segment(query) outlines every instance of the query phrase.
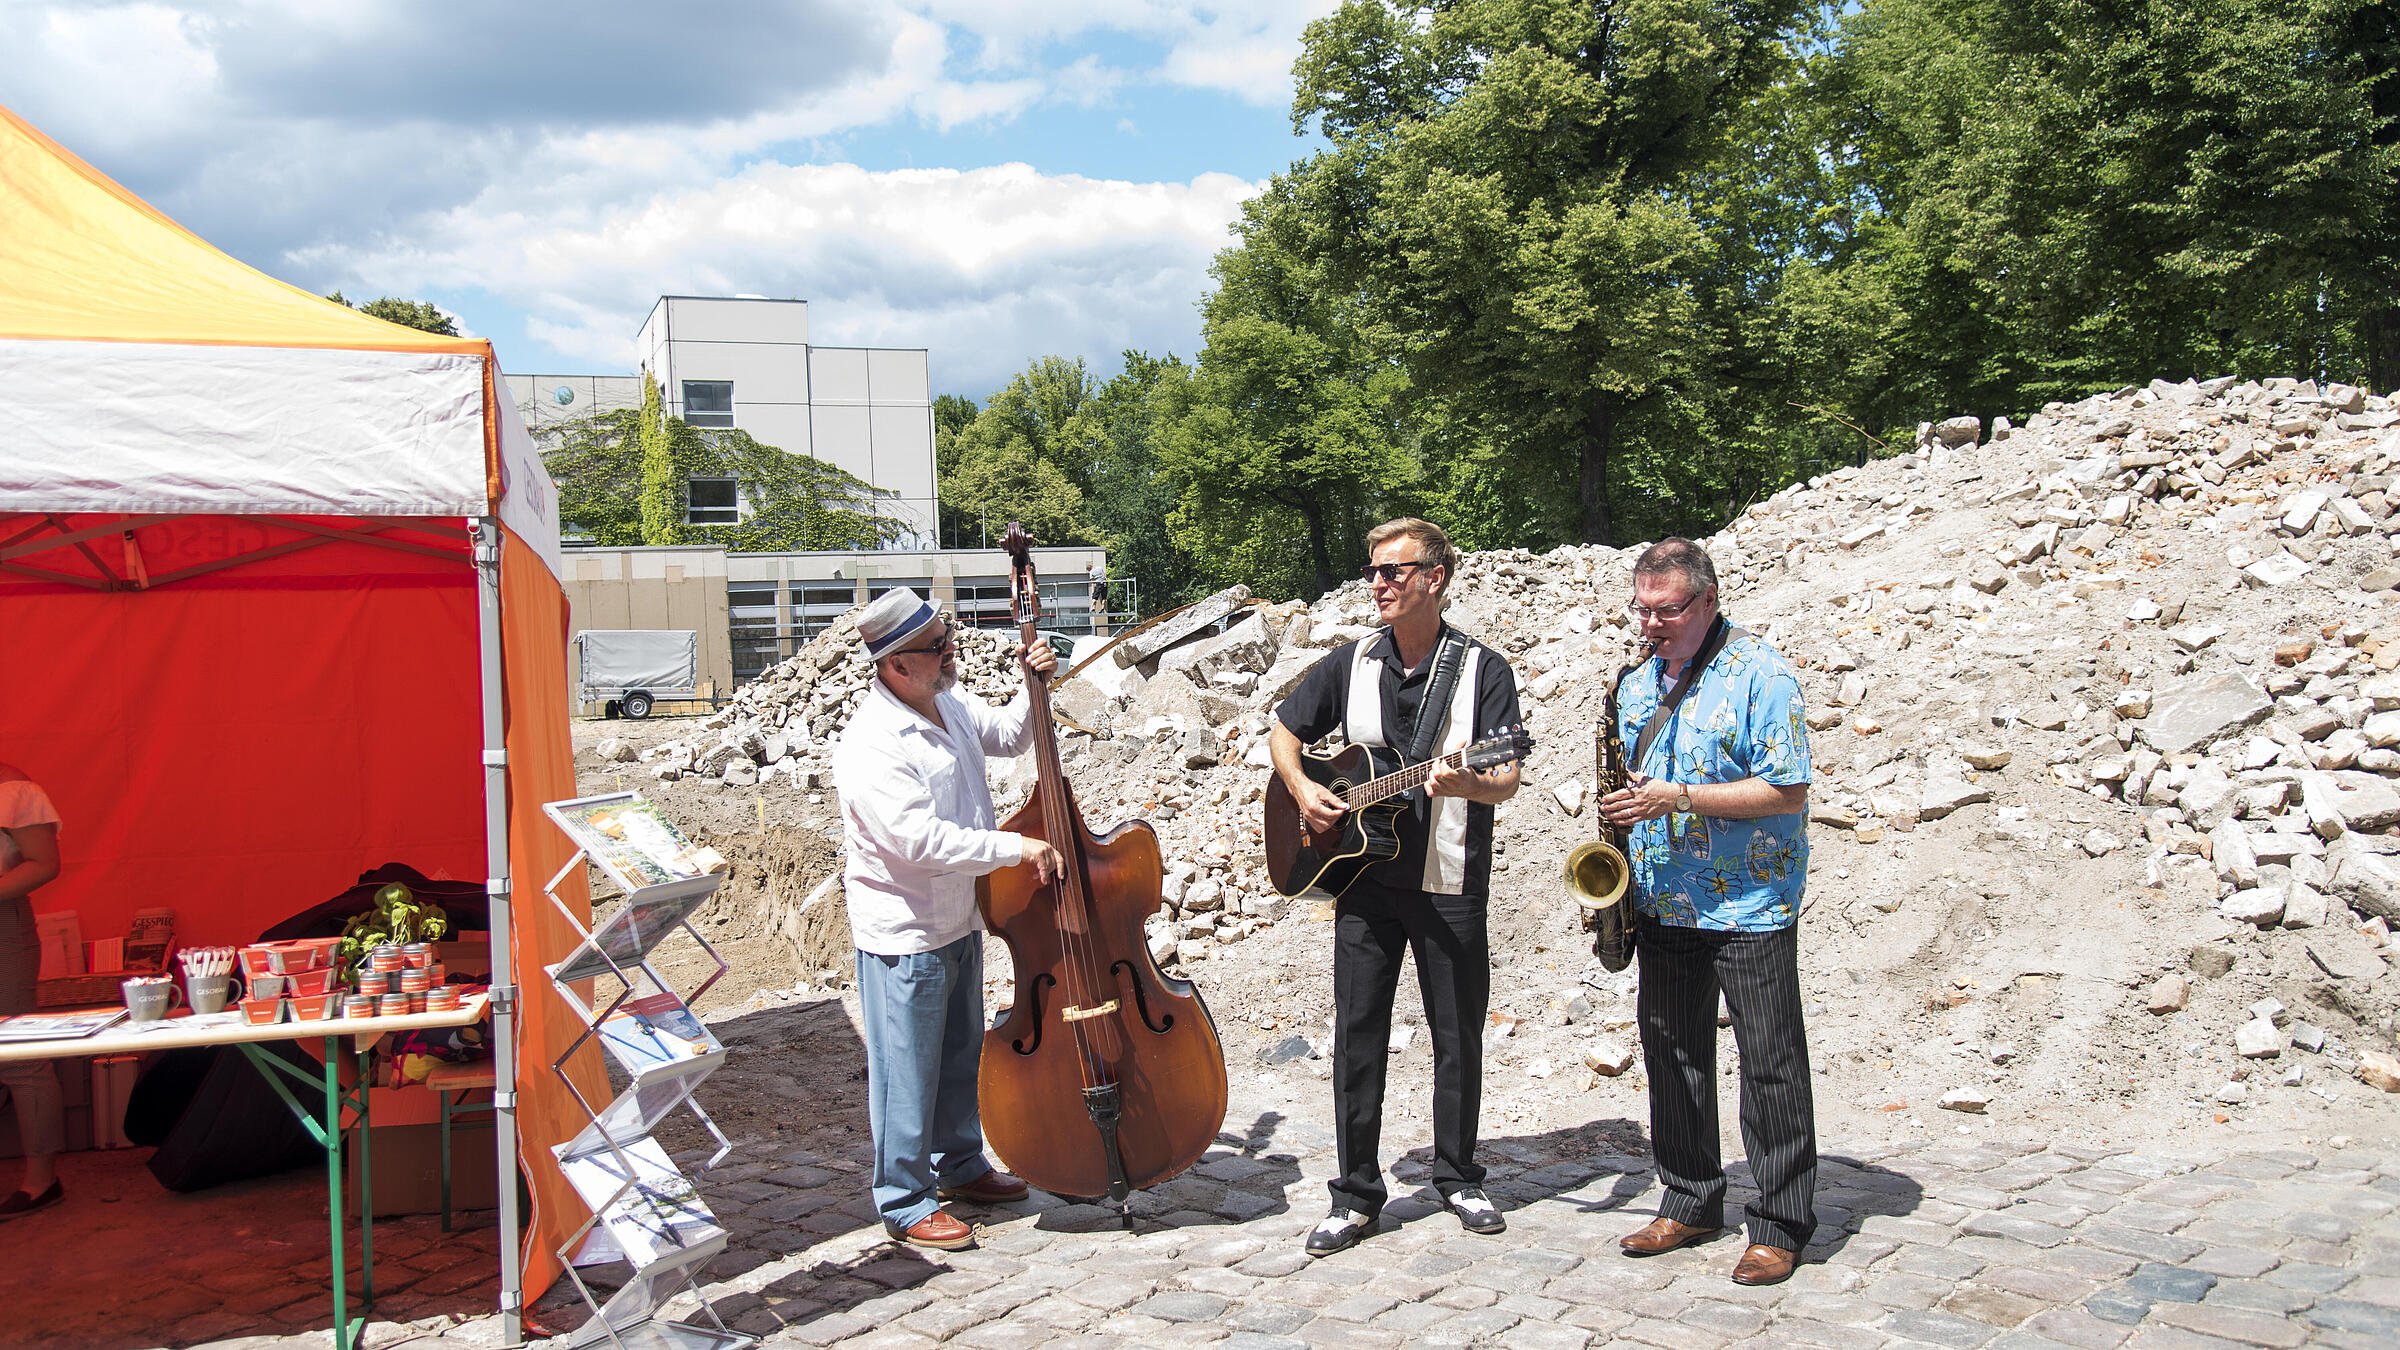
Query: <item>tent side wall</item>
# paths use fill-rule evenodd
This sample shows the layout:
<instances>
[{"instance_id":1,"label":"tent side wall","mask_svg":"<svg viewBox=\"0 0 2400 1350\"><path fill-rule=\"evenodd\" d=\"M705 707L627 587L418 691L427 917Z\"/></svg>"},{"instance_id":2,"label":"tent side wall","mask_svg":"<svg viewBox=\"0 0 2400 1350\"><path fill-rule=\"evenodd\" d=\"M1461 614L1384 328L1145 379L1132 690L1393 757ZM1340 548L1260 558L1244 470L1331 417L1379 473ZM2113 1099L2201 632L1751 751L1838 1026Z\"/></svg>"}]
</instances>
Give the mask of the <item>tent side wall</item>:
<instances>
[{"instance_id":1,"label":"tent side wall","mask_svg":"<svg viewBox=\"0 0 2400 1350\"><path fill-rule=\"evenodd\" d=\"M559 580L513 531L505 531L500 564L509 792L508 813L517 981L521 1013L516 1040L517 1117L526 1182L533 1199L533 1217L523 1230L523 1296L529 1304L561 1273L555 1251L588 1211L557 1169L549 1149L570 1137L584 1123L581 1109L551 1066L580 1032L581 1023L552 990L541 968L564 958L576 939L541 888L571 857L575 848L540 809L543 803L576 797L571 726L566 705L568 608ZM604 1102L611 1094L595 1048L588 1045L570 1069L587 1101ZM589 924L590 908L585 876L580 867L561 884L560 898L580 923Z\"/></svg>"}]
</instances>

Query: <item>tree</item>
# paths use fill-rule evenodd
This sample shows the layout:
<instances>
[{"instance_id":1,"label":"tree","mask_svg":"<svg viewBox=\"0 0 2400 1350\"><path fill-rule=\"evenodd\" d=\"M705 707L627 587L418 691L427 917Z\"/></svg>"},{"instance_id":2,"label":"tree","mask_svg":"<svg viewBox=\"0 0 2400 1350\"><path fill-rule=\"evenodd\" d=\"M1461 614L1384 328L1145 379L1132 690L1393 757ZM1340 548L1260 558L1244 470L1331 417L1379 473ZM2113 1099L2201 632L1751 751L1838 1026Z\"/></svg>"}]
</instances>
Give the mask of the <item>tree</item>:
<instances>
[{"instance_id":1,"label":"tree","mask_svg":"<svg viewBox=\"0 0 2400 1350\"><path fill-rule=\"evenodd\" d=\"M1193 558L1174 543L1169 524L1183 486L1167 468L1157 443L1161 408L1190 377L1191 369L1171 354L1155 358L1137 350L1123 352L1124 369L1102 385L1082 412L1109 447L1094 471L1084 506L1084 526L1107 547L1111 574L1136 579L1143 607L1154 612L1198 598L1202 578Z\"/></svg>"},{"instance_id":2,"label":"tree","mask_svg":"<svg viewBox=\"0 0 2400 1350\"><path fill-rule=\"evenodd\" d=\"M1321 213L1311 211L1288 179L1244 205L1243 244L1220 255L1213 269L1220 286L1205 304L1204 348L1192 379L1165 386L1156 444L1163 468L1184 487L1169 530L1173 542L1213 582L1243 581L1261 594L1317 596L1337 585L1365 561L1363 534L1415 475L1397 420L1397 402L1407 380L1395 363L1381 358L1354 301L1344 299L1325 271Z\"/></svg>"},{"instance_id":3,"label":"tree","mask_svg":"<svg viewBox=\"0 0 2400 1350\"><path fill-rule=\"evenodd\" d=\"M430 302L384 297L359 305L353 305L338 290L324 297L378 319L438 335L455 337L459 335L454 319Z\"/></svg>"},{"instance_id":4,"label":"tree","mask_svg":"<svg viewBox=\"0 0 2400 1350\"><path fill-rule=\"evenodd\" d=\"M638 427L638 501L643 543L650 545L667 545L688 542L686 530L688 488L685 471L677 462L675 439L671 436L657 381L645 371Z\"/></svg>"},{"instance_id":5,"label":"tree","mask_svg":"<svg viewBox=\"0 0 2400 1350\"><path fill-rule=\"evenodd\" d=\"M1702 323L1692 277L1709 266L1711 243L1682 191L1687 175L1719 152L1731 117L1789 63L1783 40L1803 6L1795 0L1354 0L1308 28L1293 110L1296 131L1313 119L1332 147L1291 174L1300 195L1326 217L1330 284L1355 289L1407 368L1414 389L1516 475L1526 501L1573 504L1571 520L1550 506L1546 530L1610 542L1618 451L1642 418L1689 397L1709 376L1716 341Z\"/></svg>"},{"instance_id":6,"label":"tree","mask_svg":"<svg viewBox=\"0 0 2400 1350\"><path fill-rule=\"evenodd\" d=\"M1011 379L952 439L948 467L938 464L943 536L968 546L985 546L1011 520L1020 520L1042 545L1097 542L1081 522L1084 492L1106 447L1095 426L1079 416L1098 388L1082 361L1045 356Z\"/></svg>"},{"instance_id":7,"label":"tree","mask_svg":"<svg viewBox=\"0 0 2400 1350\"><path fill-rule=\"evenodd\" d=\"M2390 8L2358 0L1873 0L1844 19L1840 55L1828 66L1823 99L1833 115L1827 147L1858 197L1874 206L1843 265L1877 274L1905 319L1908 351L1882 401L1892 424L1933 408L2028 406L2102 385L2233 371L2371 380L2379 368L2400 375L2399 311L2394 310L2396 149Z\"/></svg>"}]
</instances>

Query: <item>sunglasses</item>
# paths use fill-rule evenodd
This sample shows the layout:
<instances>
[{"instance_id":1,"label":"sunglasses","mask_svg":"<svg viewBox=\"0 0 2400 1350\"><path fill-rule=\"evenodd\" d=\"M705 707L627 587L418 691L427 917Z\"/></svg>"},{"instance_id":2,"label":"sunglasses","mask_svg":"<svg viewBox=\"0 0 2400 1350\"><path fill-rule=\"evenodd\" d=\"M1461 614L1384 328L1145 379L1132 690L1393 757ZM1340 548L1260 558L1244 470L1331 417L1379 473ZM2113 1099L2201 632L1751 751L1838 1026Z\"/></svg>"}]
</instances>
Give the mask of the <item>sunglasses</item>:
<instances>
[{"instance_id":1,"label":"sunglasses","mask_svg":"<svg viewBox=\"0 0 2400 1350\"><path fill-rule=\"evenodd\" d=\"M1369 564L1361 569L1362 580L1373 583L1379 580L1386 584L1397 584L1406 574L1407 569L1426 567L1434 564L1421 561Z\"/></svg>"},{"instance_id":2,"label":"sunglasses","mask_svg":"<svg viewBox=\"0 0 2400 1350\"><path fill-rule=\"evenodd\" d=\"M898 649L886 654L891 656L913 654L928 654L941 652L952 645L955 637L955 625L945 618L939 621L939 629L931 644Z\"/></svg>"}]
</instances>

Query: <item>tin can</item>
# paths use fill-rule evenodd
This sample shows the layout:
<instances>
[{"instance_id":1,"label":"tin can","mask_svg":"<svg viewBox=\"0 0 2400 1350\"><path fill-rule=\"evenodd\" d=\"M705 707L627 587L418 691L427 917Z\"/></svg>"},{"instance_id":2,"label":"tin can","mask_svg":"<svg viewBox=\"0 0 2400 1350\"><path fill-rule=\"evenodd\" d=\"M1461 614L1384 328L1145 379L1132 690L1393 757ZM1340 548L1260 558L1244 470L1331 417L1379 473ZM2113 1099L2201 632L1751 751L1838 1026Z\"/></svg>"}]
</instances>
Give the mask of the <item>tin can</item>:
<instances>
[{"instance_id":1,"label":"tin can","mask_svg":"<svg viewBox=\"0 0 2400 1350\"><path fill-rule=\"evenodd\" d=\"M423 942L401 944L399 949L403 958L405 967L411 969L422 969L430 965L432 958L431 944Z\"/></svg>"},{"instance_id":2,"label":"tin can","mask_svg":"<svg viewBox=\"0 0 2400 1350\"><path fill-rule=\"evenodd\" d=\"M422 968L401 971L398 987L401 991L415 994L425 992L432 987L430 973Z\"/></svg>"},{"instance_id":3,"label":"tin can","mask_svg":"<svg viewBox=\"0 0 2400 1350\"><path fill-rule=\"evenodd\" d=\"M376 1015L378 995L363 993L346 995L342 1001L342 1015L347 1018L371 1018Z\"/></svg>"},{"instance_id":4,"label":"tin can","mask_svg":"<svg viewBox=\"0 0 2400 1350\"><path fill-rule=\"evenodd\" d=\"M360 970L357 976L357 993L364 995L373 995L378 996L390 990L390 973L379 970Z\"/></svg>"},{"instance_id":5,"label":"tin can","mask_svg":"<svg viewBox=\"0 0 2400 1350\"><path fill-rule=\"evenodd\" d=\"M396 971L404 968L406 962L398 946L385 945L372 948L369 953L370 970L383 972Z\"/></svg>"},{"instance_id":6,"label":"tin can","mask_svg":"<svg viewBox=\"0 0 2400 1350\"><path fill-rule=\"evenodd\" d=\"M411 1011L411 998L408 994L399 992L387 992L378 998L378 1011L380 1016L396 1016L405 1015Z\"/></svg>"},{"instance_id":7,"label":"tin can","mask_svg":"<svg viewBox=\"0 0 2400 1350\"><path fill-rule=\"evenodd\" d=\"M458 989L452 986L439 986L428 991L426 997L426 1012L454 1012L461 1006Z\"/></svg>"}]
</instances>

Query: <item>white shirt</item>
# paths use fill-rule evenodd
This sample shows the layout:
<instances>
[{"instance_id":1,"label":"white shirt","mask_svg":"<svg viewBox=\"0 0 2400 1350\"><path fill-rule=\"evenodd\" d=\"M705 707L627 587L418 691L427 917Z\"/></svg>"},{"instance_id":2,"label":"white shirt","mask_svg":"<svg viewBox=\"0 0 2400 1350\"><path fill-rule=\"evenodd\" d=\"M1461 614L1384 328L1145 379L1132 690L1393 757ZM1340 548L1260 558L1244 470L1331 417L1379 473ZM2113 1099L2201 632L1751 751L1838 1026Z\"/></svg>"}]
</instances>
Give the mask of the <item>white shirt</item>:
<instances>
[{"instance_id":1,"label":"white shirt","mask_svg":"<svg viewBox=\"0 0 2400 1350\"><path fill-rule=\"evenodd\" d=\"M872 954L893 955L933 951L983 927L974 899L974 878L1022 861L1021 837L994 829L994 808L986 777L985 754L1016 755L1030 746L1034 730L1025 693L1001 709L953 690L936 696L946 731L903 704L877 677L835 745L832 761L845 824L845 892L855 947Z\"/></svg>"},{"instance_id":2,"label":"white shirt","mask_svg":"<svg viewBox=\"0 0 2400 1350\"><path fill-rule=\"evenodd\" d=\"M60 816L42 788L31 780L18 779L0 782L0 873L11 870L23 861L23 855L8 830L61 823Z\"/></svg>"}]
</instances>

